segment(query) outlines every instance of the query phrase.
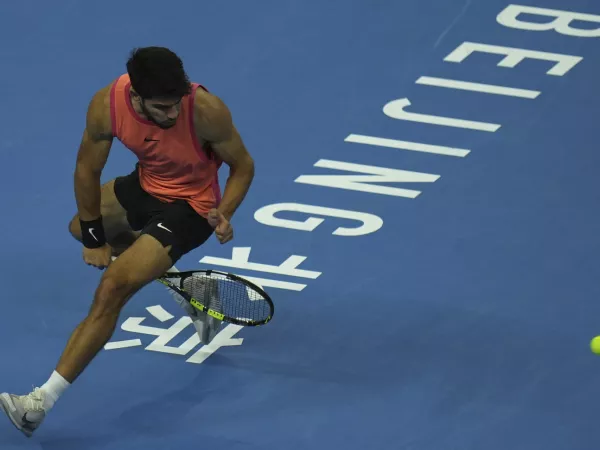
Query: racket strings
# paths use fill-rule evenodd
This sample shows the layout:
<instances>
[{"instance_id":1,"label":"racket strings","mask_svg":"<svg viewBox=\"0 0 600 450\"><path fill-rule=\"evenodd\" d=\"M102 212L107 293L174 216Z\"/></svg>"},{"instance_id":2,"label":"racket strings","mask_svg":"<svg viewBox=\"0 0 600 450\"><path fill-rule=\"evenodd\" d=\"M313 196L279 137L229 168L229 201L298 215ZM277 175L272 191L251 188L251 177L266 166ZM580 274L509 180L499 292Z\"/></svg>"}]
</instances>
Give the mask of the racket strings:
<instances>
[{"instance_id":1,"label":"racket strings","mask_svg":"<svg viewBox=\"0 0 600 450\"><path fill-rule=\"evenodd\" d=\"M270 305L261 294L238 280L231 279L215 275L195 274L183 280L183 289L205 306L224 315L241 320L255 321L259 321L263 320L269 316L271 312Z\"/></svg>"}]
</instances>

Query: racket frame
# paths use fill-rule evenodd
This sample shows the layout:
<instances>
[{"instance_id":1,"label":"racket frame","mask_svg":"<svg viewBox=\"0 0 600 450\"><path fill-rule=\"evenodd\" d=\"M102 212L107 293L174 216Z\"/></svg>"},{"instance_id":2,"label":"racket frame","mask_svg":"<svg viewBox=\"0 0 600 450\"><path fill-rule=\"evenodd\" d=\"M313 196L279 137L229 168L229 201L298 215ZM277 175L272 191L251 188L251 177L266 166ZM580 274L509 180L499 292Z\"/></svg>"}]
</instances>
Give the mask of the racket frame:
<instances>
[{"instance_id":1,"label":"racket frame","mask_svg":"<svg viewBox=\"0 0 600 450\"><path fill-rule=\"evenodd\" d=\"M195 270L191 270L175 272L168 272L155 280L177 293L195 308L221 321L243 326L252 327L265 325L270 322L274 314L274 304L270 296L261 288L255 284L241 277L231 273L210 269L204 270L199 269ZM263 300L267 302L270 309L270 313L265 319L258 321L247 321L228 316L205 306L190 294L169 280L170 279L181 279L181 285L186 278L194 276L196 274L205 274L210 277L213 273L224 277L230 280L241 283L262 296Z\"/></svg>"}]
</instances>

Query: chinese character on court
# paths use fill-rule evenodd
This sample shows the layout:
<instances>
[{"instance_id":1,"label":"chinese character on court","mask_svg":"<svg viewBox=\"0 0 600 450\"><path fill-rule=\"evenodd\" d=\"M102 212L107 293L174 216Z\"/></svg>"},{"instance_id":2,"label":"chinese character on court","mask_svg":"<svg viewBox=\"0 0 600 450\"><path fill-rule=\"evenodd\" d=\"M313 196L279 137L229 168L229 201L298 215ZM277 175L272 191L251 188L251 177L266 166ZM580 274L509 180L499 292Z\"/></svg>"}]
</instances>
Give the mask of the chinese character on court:
<instances>
[{"instance_id":1,"label":"chinese character on court","mask_svg":"<svg viewBox=\"0 0 600 450\"><path fill-rule=\"evenodd\" d=\"M185 316L180 318L167 328L150 326L141 324L148 318L144 317L130 317L121 325L121 329L127 332L155 336L155 338L144 350L186 356L200 344L200 339L193 326L190 316ZM242 344L243 338L233 338L243 326L228 324L215 337L208 345L203 345L185 361L189 363L200 364L221 347L232 346L238 346ZM104 350L112 350L143 346L141 339L134 338L127 340L109 342L105 345ZM168 312L160 305L145 308L150 315L162 323L172 321L175 317ZM169 343L184 331L190 332L190 337L182 344L178 346L170 346Z\"/></svg>"}]
</instances>

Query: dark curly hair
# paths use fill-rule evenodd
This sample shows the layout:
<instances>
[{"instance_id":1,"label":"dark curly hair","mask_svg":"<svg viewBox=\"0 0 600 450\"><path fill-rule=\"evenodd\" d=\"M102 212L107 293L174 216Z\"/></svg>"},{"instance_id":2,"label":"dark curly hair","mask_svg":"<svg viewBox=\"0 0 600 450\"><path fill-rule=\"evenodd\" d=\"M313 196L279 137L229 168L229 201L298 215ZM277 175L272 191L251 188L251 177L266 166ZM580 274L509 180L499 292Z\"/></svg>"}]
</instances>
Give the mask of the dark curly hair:
<instances>
[{"instance_id":1,"label":"dark curly hair","mask_svg":"<svg viewBox=\"0 0 600 450\"><path fill-rule=\"evenodd\" d=\"M133 88L143 99L164 98L179 98L189 94L191 90L191 85L180 58L172 51L163 47L145 47L133 49L127 62L127 70Z\"/></svg>"}]
</instances>

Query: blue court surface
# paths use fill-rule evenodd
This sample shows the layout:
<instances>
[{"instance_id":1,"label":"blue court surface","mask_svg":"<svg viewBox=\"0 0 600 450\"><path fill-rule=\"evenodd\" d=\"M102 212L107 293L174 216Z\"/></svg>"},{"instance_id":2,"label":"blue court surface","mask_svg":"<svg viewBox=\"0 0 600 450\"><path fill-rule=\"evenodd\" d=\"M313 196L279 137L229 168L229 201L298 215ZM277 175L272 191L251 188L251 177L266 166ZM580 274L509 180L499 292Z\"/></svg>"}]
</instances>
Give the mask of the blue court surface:
<instances>
[{"instance_id":1,"label":"blue court surface","mask_svg":"<svg viewBox=\"0 0 600 450\"><path fill-rule=\"evenodd\" d=\"M250 329L227 325L211 346L199 346L188 318L158 282L147 287L126 306L112 341L56 405L39 431L29 441L0 416L0 449L85 450L223 449L466 450L591 450L600 446L600 357L590 352L589 340L600 333L600 145L597 140L600 121L600 5L588 0L524 0L509 8L509 0L280 0L208 2L176 1L47 2L26 0L0 5L2 209L0 244L3 250L0 343L0 391L26 393L47 381L71 332L87 312L101 272L82 263L81 246L68 235L67 224L75 212L72 176L89 100L95 91L123 73L129 51L136 46L165 45L180 54L191 77L226 101L257 167L254 185L234 219L235 241L221 246L215 238L177 263L179 269L214 267L258 280L276 301L275 317L268 326ZM131 172L135 157L116 141L102 181ZM561 16L561 33L546 25ZM544 16L532 7L563 11Z\"/></svg>"}]
</instances>

